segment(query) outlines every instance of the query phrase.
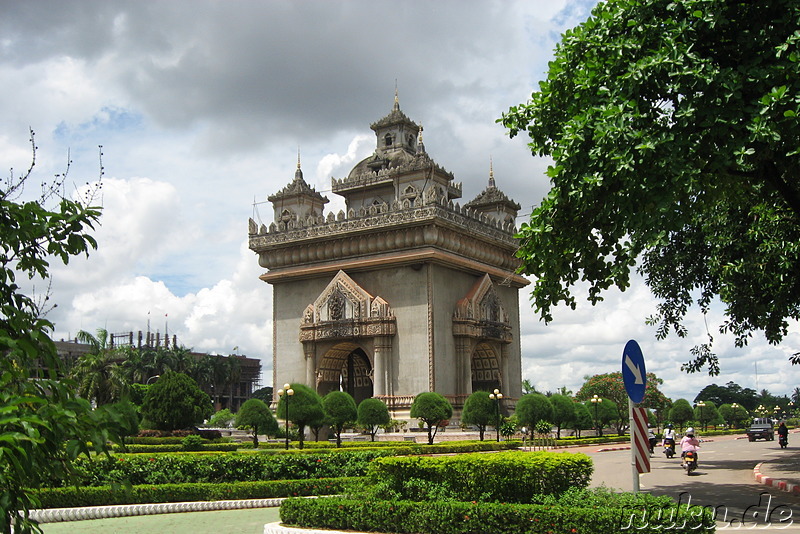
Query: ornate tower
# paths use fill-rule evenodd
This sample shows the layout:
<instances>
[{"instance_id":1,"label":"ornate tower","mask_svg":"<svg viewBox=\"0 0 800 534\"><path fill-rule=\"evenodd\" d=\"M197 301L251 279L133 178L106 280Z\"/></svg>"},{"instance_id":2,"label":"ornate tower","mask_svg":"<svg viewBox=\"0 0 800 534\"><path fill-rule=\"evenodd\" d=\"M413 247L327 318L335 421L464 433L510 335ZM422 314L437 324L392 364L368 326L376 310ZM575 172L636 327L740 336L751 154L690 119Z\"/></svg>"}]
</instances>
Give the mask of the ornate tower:
<instances>
[{"instance_id":1,"label":"ornate tower","mask_svg":"<svg viewBox=\"0 0 800 534\"><path fill-rule=\"evenodd\" d=\"M432 160L422 142L422 129L402 112L396 95L391 113L370 126L377 136L375 153L358 163L346 177L332 180L332 192L345 198L346 210L325 215L321 212L328 200L305 183L299 165L293 183L271 197L275 219L268 227L249 220L249 247L258 254L260 266L267 270L260 278L273 286L273 384L303 382L323 394L338 388L349 392L359 401L372 395L385 401L396 418L407 417L412 398L423 391L438 391L453 402L456 420L466 397L474 391L500 388L511 406L521 394L521 367L518 290L529 282L515 273L517 266L514 220L519 206L496 188L492 169L488 188L463 207L453 201L461 197L462 187L451 174Z\"/></svg>"}]
</instances>

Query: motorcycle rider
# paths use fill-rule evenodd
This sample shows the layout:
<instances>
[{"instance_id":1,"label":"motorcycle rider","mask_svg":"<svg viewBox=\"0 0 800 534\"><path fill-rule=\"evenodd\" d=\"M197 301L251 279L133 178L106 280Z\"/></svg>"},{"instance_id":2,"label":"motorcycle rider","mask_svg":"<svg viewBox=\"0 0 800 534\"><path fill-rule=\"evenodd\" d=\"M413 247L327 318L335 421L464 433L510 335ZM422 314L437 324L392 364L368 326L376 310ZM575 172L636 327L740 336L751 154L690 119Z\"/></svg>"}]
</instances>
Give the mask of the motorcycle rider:
<instances>
[{"instance_id":1,"label":"motorcycle rider","mask_svg":"<svg viewBox=\"0 0 800 534\"><path fill-rule=\"evenodd\" d=\"M697 462L698 456L697 451L700 446L699 440L694 436L694 428L690 427L686 429L686 433L680 442L681 449L682 453L682 458L684 458L686 452L690 451L694 451L695 462Z\"/></svg>"},{"instance_id":2,"label":"motorcycle rider","mask_svg":"<svg viewBox=\"0 0 800 534\"><path fill-rule=\"evenodd\" d=\"M781 439L785 440L788 445L788 429L783 421L782 420L777 430L778 436L779 436L779 440Z\"/></svg>"},{"instance_id":3,"label":"motorcycle rider","mask_svg":"<svg viewBox=\"0 0 800 534\"><path fill-rule=\"evenodd\" d=\"M670 446L674 452L675 447L675 432L671 423L665 426L663 437L663 447Z\"/></svg>"}]
</instances>

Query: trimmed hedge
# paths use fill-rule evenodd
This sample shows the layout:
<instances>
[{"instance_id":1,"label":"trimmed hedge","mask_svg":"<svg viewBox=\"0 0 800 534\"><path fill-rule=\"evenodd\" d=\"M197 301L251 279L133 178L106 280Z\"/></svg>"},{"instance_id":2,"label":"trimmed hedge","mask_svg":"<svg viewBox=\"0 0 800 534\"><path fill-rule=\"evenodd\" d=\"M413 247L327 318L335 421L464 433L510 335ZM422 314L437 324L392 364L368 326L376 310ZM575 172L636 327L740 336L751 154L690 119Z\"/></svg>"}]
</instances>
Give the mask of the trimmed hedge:
<instances>
[{"instance_id":1,"label":"trimmed hedge","mask_svg":"<svg viewBox=\"0 0 800 534\"><path fill-rule=\"evenodd\" d=\"M142 454L164 453L179 452L186 451L185 447L181 443L177 444L147 445L130 444L126 445L124 449L117 445L113 446L112 450L119 453ZM197 451L218 452L232 452L244 447L242 444L232 443L204 443L199 445Z\"/></svg>"},{"instance_id":2,"label":"trimmed hedge","mask_svg":"<svg viewBox=\"0 0 800 534\"><path fill-rule=\"evenodd\" d=\"M713 510L698 507L688 510L657 500L642 499L640 505L591 507L525 504L482 503L447 501L428 501L424 502L355 500L333 497L315 499L289 499L283 502L280 509L281 521L288 525L308 528L363 531L368 532L459 534L469 534L490 532L494 534L550 534L555 533L605 534L627 530L648 534L662 534L667 531L679 534L695 533L702 527L704 532L714 532Z\"/></svg>"},{"instance_id":3,"label":"trimmed hedge","mask_svg":"<svg viewBox=\"0 0 800 534\"><path fill-rule=\"evenodd\" d=\"M126 488L121 486L81 487L52 488L36 490L36 495L41 501L41 508L63 508L110 505L225 500L238 499L261 499L316 495L329 495L342 493L349 487L362 481L358 476L321 479L218 483L139 485Z\"/></svg>"},{"instance_id":4,"label":"trimmed hedge","mask_svg":"<svg viewBox=\"0 0 800 534\"><path fill-rule=\"evenodd\" d=\"M583 454L544 452L527 453L514 451L491 454L467 454L443 457L403 457L377 458L369 465L368 476L372 484L380 484L390 492L405 500L411 497L406 490L409 481L425 481L439 485L445 493L456 495L461 501L484 500L503 502L528 503L538 494L561 494L571 488L586 488L590 482L593 469L592 459Z\"/></svg>"},{"instance_id":5,"label":"trimmed hedge","mask_svg":"<svg viewBox=\"0 0 800 534\"><path fill-rule=\"evenodd\" d=\"M259 453L183 453L161 454L116 454L110 457L100 456L91 458L81 457L75 460L76 477L73 483L82 486L103 486L115 484L124 484L213 483L294 479L309 479L348 476L364 476L369 464L374 458L391 454L391 450L381 451L332 451L313 454L288 454L274 455ZM63 482L57 481L52 486L62 486Z\"/></svg>"},{"instance_id":6,"label":"trimmed hedge","mask_svg":"<svg viewBox=\"0 0 800 534\"><path fill-rule=\"evenodd\" d=\"M187 436L177 437L170 436L164 437L142 436L136 436L134 437L128 437L124 440L126 444L145 445L168 445L181 444L183 440ZM189 434L192 435L197 435L207 443L233 443L230 437L207 438L197 434Z\"/></svg>"}]
</instances>

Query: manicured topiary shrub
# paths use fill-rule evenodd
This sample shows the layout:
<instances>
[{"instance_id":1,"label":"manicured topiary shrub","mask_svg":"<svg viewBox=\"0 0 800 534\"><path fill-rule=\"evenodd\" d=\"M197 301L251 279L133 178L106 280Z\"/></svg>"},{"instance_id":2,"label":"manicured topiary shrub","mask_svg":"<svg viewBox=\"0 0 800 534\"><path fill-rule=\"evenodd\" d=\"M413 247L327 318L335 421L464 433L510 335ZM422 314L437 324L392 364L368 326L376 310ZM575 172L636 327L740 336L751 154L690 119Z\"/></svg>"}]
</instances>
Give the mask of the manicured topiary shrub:
<instances>
[{"instance_id":1,"label":"manicured topiary shrub","mask_svg":"<svg viewBox=\"0 0 800 534\"><path fill-rule=\"evenodd\" d=\"M466 454L442 457L395 457L375 459L369 467L368 476L374 484L380 483L395 496L404 499L412 498L405 490L409 480L431 481L442 486L462 501L483 500L505 502L529 503L534 496L540 494L560 494L571 488L584 488L588 486L593 470L591 459L587 455L544 452L527 453L513 451L494 454Z\"/></svg>"}]
</instances>

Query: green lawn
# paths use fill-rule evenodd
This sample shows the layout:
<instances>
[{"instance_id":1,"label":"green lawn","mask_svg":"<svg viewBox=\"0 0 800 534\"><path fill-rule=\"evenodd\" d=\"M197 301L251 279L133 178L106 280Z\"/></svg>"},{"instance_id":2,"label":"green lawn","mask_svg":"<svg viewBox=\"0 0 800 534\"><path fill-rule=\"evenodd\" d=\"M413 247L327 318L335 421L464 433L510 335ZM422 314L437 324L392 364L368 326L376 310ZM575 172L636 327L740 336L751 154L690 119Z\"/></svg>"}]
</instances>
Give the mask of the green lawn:
<instances>
[{"instance_id":1,"label":"green lawn","mask_svg":"<svg viewBox=\"0 0 800 534\"><path fill-rule=\"evenodd\" d=\"M264 524L279 521L279 508L267 508L180 513L115 518L42 524L44 534L76 534L139 534L147 532L161 534L263 534Z\"/></svg>"}]
</instances>

